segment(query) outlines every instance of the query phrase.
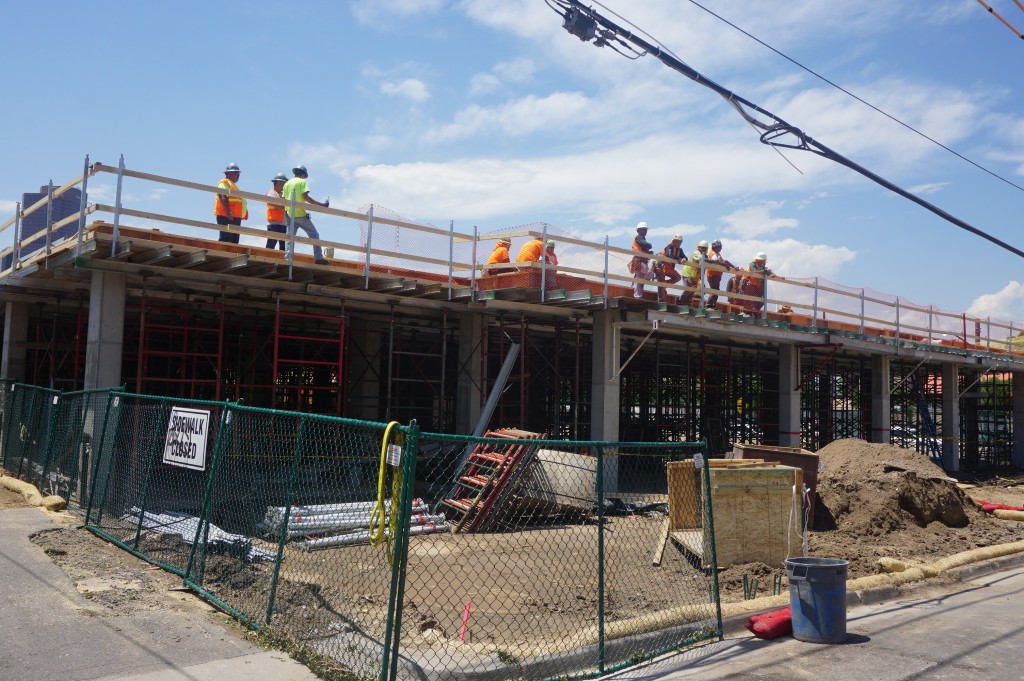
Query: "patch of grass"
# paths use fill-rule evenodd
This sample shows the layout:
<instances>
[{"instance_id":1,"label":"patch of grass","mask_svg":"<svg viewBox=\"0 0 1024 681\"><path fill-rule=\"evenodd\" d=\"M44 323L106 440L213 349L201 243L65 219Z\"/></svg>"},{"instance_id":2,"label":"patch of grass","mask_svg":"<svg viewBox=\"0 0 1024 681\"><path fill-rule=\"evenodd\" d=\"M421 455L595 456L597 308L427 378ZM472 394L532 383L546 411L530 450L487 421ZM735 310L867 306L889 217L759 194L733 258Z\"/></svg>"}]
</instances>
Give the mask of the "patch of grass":
<instances>
[{"instance_id":1,"label":"patch of grass","mask_svg":"<svg viewBox=\"0 0 1024 681\"><path fill-rule=\"evenodd\" d=\"M517 666L521 663L518 658L510 652L500 649L496 649L494 652L500 662L507 665L513 665Z\"/></svg>"},{"instance_id":2,"label":"patch of grass","mask_svg":"<svg viewBox=\"0 0 1024 681\"><path fill-rule=\"evenodd\" d=\"M270 626L266 625L257 630L249 630L246 635L249 640L261 647L268 650L272 649L281 651L286 653L292 658L308 667L314 674L327 681L373 681L375 680L358 676L331 657L317 652L308 646L275 631Z\"/></svg>"}]
</instances>

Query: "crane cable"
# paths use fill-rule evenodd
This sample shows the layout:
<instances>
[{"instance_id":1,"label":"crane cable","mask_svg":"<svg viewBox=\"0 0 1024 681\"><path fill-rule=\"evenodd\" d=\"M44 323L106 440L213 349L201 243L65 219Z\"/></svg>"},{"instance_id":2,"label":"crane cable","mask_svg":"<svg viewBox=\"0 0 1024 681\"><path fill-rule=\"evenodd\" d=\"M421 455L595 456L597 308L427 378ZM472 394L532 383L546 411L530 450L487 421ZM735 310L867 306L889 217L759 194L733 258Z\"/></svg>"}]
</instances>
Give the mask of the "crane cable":
<instances>
[{"instance_id":1,"label":"crane cable","mask_svg":"<svg viewBox=\"0 0 1024 681\"><path fill-rule=\"evenodd\" d=\"M988 12L994 16L1008 28L1016 34L1019 38L1024 39L1024 35L1011 24L988 4L982 0L977 0ZM1013 0L1023 11L1024 8L1018 0Z\"/></svg>"},{"instance_id":2,"label":"crane cable","mask_svg":"<svg viewBox=\"0 0 1024 681\"><path fill-rule=\"evenodd\" d=\"M396 421L391 421L386 427L382 439L378 478L377 500L370 514L369 529L369 541L372 546L384 546L389 564L393 565L394 557L394 546L391 540L397 537L399 508L401 500L402 474L402 465L393 466L391 497L390 502L385 499L386 482L388 462L388 445L391 432L394 427L401 425ZM396 444L402 446L404 438L400 432L396 438Z\"/></svg>"}]
</instances>

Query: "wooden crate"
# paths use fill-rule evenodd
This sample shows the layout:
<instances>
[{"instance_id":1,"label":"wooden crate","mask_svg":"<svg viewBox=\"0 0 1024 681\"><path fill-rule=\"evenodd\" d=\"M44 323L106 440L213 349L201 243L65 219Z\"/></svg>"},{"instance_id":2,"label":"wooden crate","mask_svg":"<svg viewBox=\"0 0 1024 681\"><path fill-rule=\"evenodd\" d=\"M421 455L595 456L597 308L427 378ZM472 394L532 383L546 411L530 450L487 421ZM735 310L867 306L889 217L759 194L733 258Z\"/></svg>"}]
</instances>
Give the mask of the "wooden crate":
<instances>
[{"instance_id":1,"label":"wooden crate","mask_svg":"<svg viewBox=\"0 0 1024 681\"><path fill-rule=\"evenodd\" d=\"M786 558L802 555L801 528L801 504L799 495L794 493L794 485L798 490L802 484L802 472L799 468L769 464L751 466L751 461L737 461L738 467L713 459L709 463L712 507L714 520L716 561L720 568L741 563L760 562L773 567L779 567ZM698 557L706 568L711 566L710 544L702 527L670 530L670 538L684 549ZM673 521L672 512L673 486L669 484L670 525Z\"/></svg>"},{"instance_id":2,"label":"wooden crate","mask_svg":"<svg viewBox=\"0 0 1024 681\"><path fill-rule=\"evenodd\" d=\"M759 459L765 461L774 462L787 466L801 468L803 475L803 483L808 488L807 507L807 527L813 527L816 489L820 460L816 453L796 447L782 447L751 444L734 444L732 455L733 459Z\"/></svg>"}]
</instances>

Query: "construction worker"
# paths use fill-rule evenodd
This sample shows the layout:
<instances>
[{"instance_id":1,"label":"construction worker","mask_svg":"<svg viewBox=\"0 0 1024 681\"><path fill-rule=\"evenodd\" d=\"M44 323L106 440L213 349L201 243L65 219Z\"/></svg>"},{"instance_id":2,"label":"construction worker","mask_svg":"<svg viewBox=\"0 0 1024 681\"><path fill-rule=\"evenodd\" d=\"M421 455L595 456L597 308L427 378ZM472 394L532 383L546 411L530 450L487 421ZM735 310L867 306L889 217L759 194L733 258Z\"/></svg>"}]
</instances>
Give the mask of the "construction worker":
<instances>
[{"instance_id":1,"label":"construction worker","mask_svg":"<svg viewBox=\"0 0 1024 681\"><path fill-rule=\"evenodd\" d=\"M649 258L636 254L630 261L627 266L628 271L634 275L634 298L643 299L644 281L653 280L654 274L649 265ZM653 253L653 248L646 238L648 230L648 224L644 221L640 221L636 228L636 233L632 245L632 250L648 254Z\"/></svg>"},{"instance_id":2,"label":"construction worker","mask_svg":"<svg viewBox=\"0 0 1024 681\"><path fill-rule=\"evenodd\" d=\"M540 237L536 237L525 243L521 248L516 258L516 262L539 262L545 250L545 243Z\"/></svg>"},{"instance_id":3,"label":"construction worker","mask_svg":"<svg viewBox=\"0 0 1024 681\"><path fill-rule=\"evenodd\" d=\"M240 226L242 221L248 217L247 205L244 198L222 194L217 194L215 200L215 217L218 225ZM235 163L229 163L224 170L225 177L217 183L217 187L233 191L238 191L237 182L240 177L240 167ZM220 231L219 236L219 242L239 243L239 233Z\"/></svg>"},{"instance_id":4,"label":"construction worker","mask_svg":"<svg viewBox=\"0 0 1024 681\"><path fill-rule=\"evenodd\" d=\"M707 284L709 288L715 289L716 293L709 296L706 307L711 308L715 308L717 304L719 287L724 272L716 270L707 269L706 274ZM731 269L737 269L732 263L725 259L721 252L723 246L721 241L717 239L711 242L711 252L707 258L708 262L713 264Z\"/></svg>"},{"instance_id":5,"label":"construction worker","mask_svg":"<svg viewBox=\"0 0 1024 681\"><path fill-rule=\"evenodd\" d=\"M498 265L505 264L510 262L509 249L512 243L510 238L504 237L498 239L495 247L487 262L487 265ZM515 267L488 267L484 274L498 274L517 271Z\"/></svg>"},{"instance_id":6,"label":"construction worker","mask_svg":"<svg viewBox=\"0 0 1024 681\"><path fill-rule=\"evenodd\" d=\"M558 267L558 260L555 251L555 241L550 239L546 241L545 259L547 264Z\"/></svg>"},{"instance_id":7,"label":"construction worker","mask_svg":"<svg viewBox=\"0 0 1024 681\"><path fill-rule=\"evenodd\" d=\"M284 206L268 202L266 213L268 232L286 234L288 231ZM282 190L288 178L282 173L278 173L272 180L272 187L264 194L269 197L280 199L282 195ZM287 240L276 240L272 238L267 238L266 248L273 249L277 246L280 250L285 251Z\"/></svg>"},{"instance_id":8,"label":"construction worker","mask_svg":"<svg viewBox=\"0 0 1024 681\"><path fill-rule=\"evenodd\" d=\"M685 255L681 246L683 239L682 235L675 234L669 244L664 247L660 255L673 260L673 262L654 261L653 268L656 280L663 283L674 284L680 282L681 276L675 269L676 265L681 263ZM664 302L666 297L666 290L662 287L658 287L658 302Z\"/></svg>"},{"instance_id":9,"label":"construction worker","mask_svg":"<svg viewBox=\"0 0 1024 681\"><path fill-rule=\"evenodd\" d=\"M707 254L709 247L709 243L705 240L701 240L695 250L687 261L683 268L682 275L682 285L689 287L699 287L701 282L701 270L702 264L707 258ZM682 305L690 305L695 293L690 291L684 291L680 296L679 303Z\"/></svg>"},{"instance_id":10,"label":"construction worker","mask_svg":"<svg viewBox=\"0 0 1024 681\"><path fill-rule=\"evenodd\" d=\"M637 226L635 239L634 237L632 246L633 250L644 252L649 252L653 250L650 244L646 239L646 235L648 231L648 224L644 221L640 221Z\"/></svg>"},{"instance_id":11,"label":"construction worker","mask_svg":"<svg viewBox=\"0 0 1024 681\"><path fill-rule=\"evenodd\" d=\"M776 277L774 272L766 266L767 255L763 252L759 252L748 267L749 274L733 278L740 280L731 288L738 293L759 298L759 300L737 299L734 303L748 312L760 311L763 307L763 298L765 294L767 277Z\"/></svg>"},{"instance_id":12,"label":"construction worker","mask_svg":"<svg viewBox=\"0 0 1024 681\"><path fill-rule=\"evenodd\" d=\"M293 168L293 177L284 184L282 191L282 196L286 201L286 213L294 226L294 230L301 229L312 239L319 239L319 235L317 230L305 209L301 207L304 202L323 207L329 207L329 198L322 202L317 201L310 196L307 179L308 173L306 167L301 165ZM313 246L314 262L319 265L326 265L330 263L324 258L321 246L317 244ZM292 215L292 202L295 202L294 215Z\"/></svg>"}]
</instances>

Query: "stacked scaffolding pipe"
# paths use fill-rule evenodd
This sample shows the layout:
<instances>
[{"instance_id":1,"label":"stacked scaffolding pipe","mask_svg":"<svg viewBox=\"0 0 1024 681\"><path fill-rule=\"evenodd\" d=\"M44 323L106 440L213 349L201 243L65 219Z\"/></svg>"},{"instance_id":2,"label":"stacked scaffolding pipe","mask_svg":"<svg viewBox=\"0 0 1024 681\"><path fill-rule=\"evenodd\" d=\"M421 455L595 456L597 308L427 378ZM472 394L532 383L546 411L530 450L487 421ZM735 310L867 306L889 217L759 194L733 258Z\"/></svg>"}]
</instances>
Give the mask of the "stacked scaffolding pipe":
<instances>
[{"instance_id":1,"label":"stacked scaffolding pipe","mask_svg":"<svg viewBox=\"0 0 1024 681\"><path fill-rule=\"evenodd\" d=\"M310 538L296 544L298 548L311 550L369 542L369 530L366 529L333 536ZM409 534L413 535L446 532L450 530L450 525L446 522L444 514L434 515L415 514L411 517L410 522Z\"/></svg>"},{"instance_id":2,"label":"stacked scaffolding pipe","mask_svg":"<svg viewBox=\"0 0 1024 681\"><path fill-rule=\"evenodd\" d=\"M306 536L306 541L299 543L300 547L309 549L360 543L369 541L369 526L374 502L355 502L351 503L299 506L292 507L287 519L286 536L290 539ZM421 534L447 531L449 527L443 514L427 515L428 505L421 499L414 499L410 522L411 534ZM268 507L264 522L264 528L268 534L279 534L286 516L284 507ZM309 537L316 534L331 536L321 537ZM390 503L386 502L386 506L390 511Z\"/></svg>"}]
</instances>

